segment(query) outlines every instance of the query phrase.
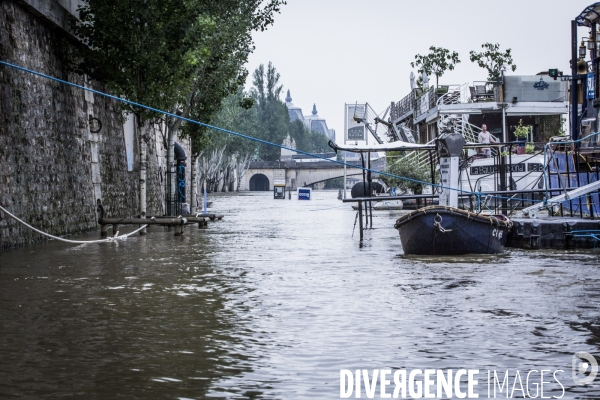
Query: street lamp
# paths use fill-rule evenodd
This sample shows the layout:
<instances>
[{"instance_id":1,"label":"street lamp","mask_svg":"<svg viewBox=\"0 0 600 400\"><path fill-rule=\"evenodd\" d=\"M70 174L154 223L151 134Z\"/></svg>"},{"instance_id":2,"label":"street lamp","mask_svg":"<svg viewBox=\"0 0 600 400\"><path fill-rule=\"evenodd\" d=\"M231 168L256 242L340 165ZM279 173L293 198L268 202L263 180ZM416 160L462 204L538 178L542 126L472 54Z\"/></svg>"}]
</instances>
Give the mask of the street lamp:
<instances>
[{"instance_id":1,"label":"street lamp","mask_svg":"<svg viewBox=\"0 0 600 400\"><path fill-rule=\"evenodd\" d=\"M580 59L584 59L586 55L586 45L585 47L584 42L582 39L581 45L579 47L579 55Z\"/></svg>"},{"instance_id":2,"label":"street lamp","mask_svg":"<svg viewBox=\"0 0 600 400\"><path fill-rule=\"evenodd\" d=\"M594 50L595 48L595 41L590 37L587 41L587 49L590 50Z\"/></svg>"}]
</instances>

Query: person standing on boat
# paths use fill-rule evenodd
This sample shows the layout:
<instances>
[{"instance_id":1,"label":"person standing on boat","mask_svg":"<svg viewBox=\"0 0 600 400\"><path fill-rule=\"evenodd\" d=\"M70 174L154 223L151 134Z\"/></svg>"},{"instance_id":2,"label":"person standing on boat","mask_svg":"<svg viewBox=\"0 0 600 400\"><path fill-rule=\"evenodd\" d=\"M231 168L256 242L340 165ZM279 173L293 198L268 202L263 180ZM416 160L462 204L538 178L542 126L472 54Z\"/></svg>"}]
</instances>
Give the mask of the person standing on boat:
<instances>
[{"instance_id":1,"label":"person standing on boat","mask_svg":"<svg viewBox=\"0 0 600 400\"><path fill-rule=\"evenodd\" d=\"M487 131L487 127L485 123L481 127L481 131L478 136L478 142L482 144L497 143L497 142L491 135L489 131ZM480 153L484 155L486 157L491 157L491 149L489 148L481 148Z\"/></svg>"}]
</instances>

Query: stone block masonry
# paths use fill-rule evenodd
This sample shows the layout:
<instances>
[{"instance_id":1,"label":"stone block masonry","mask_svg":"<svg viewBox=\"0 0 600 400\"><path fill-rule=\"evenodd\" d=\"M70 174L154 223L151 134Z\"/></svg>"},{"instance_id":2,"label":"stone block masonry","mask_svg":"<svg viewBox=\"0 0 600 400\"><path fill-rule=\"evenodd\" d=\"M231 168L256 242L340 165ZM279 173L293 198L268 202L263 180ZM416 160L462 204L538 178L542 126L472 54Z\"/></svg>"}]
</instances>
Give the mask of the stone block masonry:
<instances>
[{"instance_id":1,"label":"stone block masonry","mask_svg":"<svg viewBox=\"0 0 600 400\"><path fill-rule=\"evenodd\" d=\"M139 204L139 158L132 171L128 171L123 127L124 119L116 101L97 95L85 95L85 91L0 65L0 205L39 229L55 235L63 235L97 228L95 208L96 199L100 196L108 216L137 217ZM68 71L60 56L68 34L18 1L0 1L0 59L17 65L102 91L103 87L97 84L84 82L84 77ZM148 176L147 183L148 215L162 215L161 179L164 151L158 135L154 135L148 144ZM0 250L20 246L40 240L41 236L28 230L0 212ZM90 131L90 115L102 122L102 130L96 134Z\"/></svg>"}]
</instances>

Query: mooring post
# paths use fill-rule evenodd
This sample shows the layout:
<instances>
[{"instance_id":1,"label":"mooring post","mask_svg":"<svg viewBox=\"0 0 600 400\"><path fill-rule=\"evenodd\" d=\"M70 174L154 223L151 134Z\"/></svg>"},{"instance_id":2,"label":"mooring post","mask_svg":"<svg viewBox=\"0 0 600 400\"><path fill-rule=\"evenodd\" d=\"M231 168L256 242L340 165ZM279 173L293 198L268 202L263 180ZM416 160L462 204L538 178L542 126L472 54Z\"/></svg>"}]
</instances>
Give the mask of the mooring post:
<instances>
[{"instance_id":1,"label":"mooring post","mask_svg":"<svg viewBox=\"0 0 600 400\"><path fill-rule=\"evenodd\" d=\"M96 209L97 213L98 222L100 222L104 217L104 209L102 205L101 199L97 199L96 203L97 205ZM105 224L101 224L101 237L102 239L107 238L107 225Z\"/></svg>"},{"instance_id":2,"label":"mooring post","mask_svg":"<svg viewBox=\"0 0 600 400\"><path fill-rule=\"evenodd\" d=\"M363 239L363 229L362 210L362 201L359 201L358 203L359 221L360 239L361 243Z\"/></svg>"}]
</instances>

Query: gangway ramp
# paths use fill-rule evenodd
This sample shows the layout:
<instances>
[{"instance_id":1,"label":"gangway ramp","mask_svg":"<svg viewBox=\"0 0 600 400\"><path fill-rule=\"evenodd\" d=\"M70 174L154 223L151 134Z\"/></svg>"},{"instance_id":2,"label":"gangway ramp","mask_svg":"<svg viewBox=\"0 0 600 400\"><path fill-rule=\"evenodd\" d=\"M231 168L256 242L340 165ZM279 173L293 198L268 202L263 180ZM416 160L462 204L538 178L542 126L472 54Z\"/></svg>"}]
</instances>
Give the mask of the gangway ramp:
<instances>
[{"instance_id":1,"label":"gangway ramp","mask_svg":"<svg viewBox=\"0 0 600 400\"><path fill-rule=\"evenodd\" d=\"M600 189L600 181L596 181L565 193L561 195L553 197L542 203L536 204L526 208L522 210L523 215L528 216L531 218L537 218L537 211L544 208L550 207L554 205L558 205L563 202L575 199L599 189Z\"/></svg>"}]
</instances>

